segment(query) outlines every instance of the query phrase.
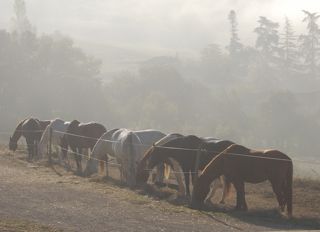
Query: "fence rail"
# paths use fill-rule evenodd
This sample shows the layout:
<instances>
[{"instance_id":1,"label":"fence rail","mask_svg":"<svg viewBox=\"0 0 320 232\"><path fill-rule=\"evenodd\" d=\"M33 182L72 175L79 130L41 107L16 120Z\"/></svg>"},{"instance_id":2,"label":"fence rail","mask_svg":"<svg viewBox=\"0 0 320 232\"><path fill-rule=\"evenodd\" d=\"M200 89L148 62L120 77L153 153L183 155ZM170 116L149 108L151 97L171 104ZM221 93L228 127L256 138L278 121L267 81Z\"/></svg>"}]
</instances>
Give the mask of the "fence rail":
<instances>
[{"instance_id":1,"label":"fence rail","mask_svg":"<svg viewBox=\"0 0 320 232\"><path fill-rule=\"evenodd\" d=\"M287 162L291 162L291 160L294 162L301 163L305 163L313 165L320 165L320 161L310 160L305 160L301 159L293 158L290 160L270 157L260 156L254 156L243 154L227 152L224 153L226 154L236 156L248 157L249 158L258 159L277 160ZM111 143L120 143L120 141L109 140L101 138L97 138L79 135L71 133L54 130L51 129L49 140L48 150L49 154L49 159L51 158L51 154L52 152L51 147L52 135L55 133L66 135L68 135L81 138L89 139L97 141L101 141ZM189 151L197 152L199 154L202 152L206 152L214 154L218 154L222 153L214 150L205 150L200 148L196 149L185 148L173 147L162 146L158 146L151 144L150 145L133 143L134 146L140 146L146 148L150 148L151 146L155 146L160 149L174 150ZM83 154L71 151L68 152L70 152L86 158L87 159L91 159L102 162L109 163L105 160L102 160L97 158L88 156ZM9 135L12 133L6 132L0 132L0 134ZM21 145L26 147L29 145ZM115 165L115 163L111 163L109 164ZM200 155L197 155L197 160L199 156ZM23 131L21 130L21 132L25 132ZM44 130L40 130L38 131L42 131Z\"/></svg>"}]
</instances>

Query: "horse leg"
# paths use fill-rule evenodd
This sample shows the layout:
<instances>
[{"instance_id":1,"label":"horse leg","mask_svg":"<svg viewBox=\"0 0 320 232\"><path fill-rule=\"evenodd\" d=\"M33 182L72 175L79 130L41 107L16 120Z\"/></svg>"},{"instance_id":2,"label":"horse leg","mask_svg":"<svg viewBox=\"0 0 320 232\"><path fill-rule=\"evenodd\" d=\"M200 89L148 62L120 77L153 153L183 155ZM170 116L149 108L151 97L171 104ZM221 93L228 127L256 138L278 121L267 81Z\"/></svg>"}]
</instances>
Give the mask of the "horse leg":
<instances>
[{"instance_id":1,"label":"horse leg","mask_svg":"<svg viewBox=\"0 0 320 232\"><path fill-rule=\"evenodd\" d=\"M105 163L104 161L105 165L105 175L108 179L109 175L108 166L108 161L109 159L107 154L105 157Z\"/></svg>"},{"instance_id":2,"label":"horse leg","mask_svg":"<svg viewBox=\"0 0 320 232\"><path fill-rule=\"evenodd\" d=\"M210 185L210 190L206 198L205 199L205 204L210 202L212 197L213 197L216 191L219 187L219 179L215 179Z\"/></svg>"},{"instance_id":3,"label":"horse leg","mask_svg":"<svg viewBox=\"0 0 320 232\"><path fill-rule=\"evenodd\" d=\"M77 162L78 170L79 174L82 174L82 149L80 148L78 148L78 152L77 157L78 157Z\"/></svg>"},{"instance_id":4,"label":"horse leg","mask_svg":"<svg viewBox=\"0 0 320 232\"><path fill-rule=\"evenodd\" d=\"M63 157L61 159L63 160L63 164L64 166L67 170L71 170L71 165L68 155L68 151L62 151L61 149L60 153L61 155L59 156Z\"/></svg>"},{"instance_id":5,"label":"horse leg","mask_svg":"<svg viewBox=\"0 0 320 232\"><path fill-rule=\"evenodd\" d=\"M79 173L79 167L80 169L79 164L78 158L79 159L77 152L77 148L71 148L72 152L74 153L74 157L77 167L77 171L75 172Z\"/></svg>"},{"instance_id":6,"label":"horse leg","mask_svg":"<svg viewBox=\"0 0 320 232\"><path fill-rule=\"evenodd\" d=\"M239 180L235 181L234 180L234 185L236 189L237 195L237 202L236 209L238 210L242 210L246 211L247 209L247 205L245 199L245 195L244 182Z\"/></svg>"},{"instance_id":7,"label":"horse leg","mask_svg":"<svg viewBox=\"0 0 320 232\"><path fill-rule=\"evenodd\" d=\"M26 139L28 152L28 156L27 159L29 162L32 161L33 151L34 141L30 139Z\"/></svg>"},{"instance_id":8,"label":"horse leg","mask_svg":"<svg viewBox=\"0 0 320 232\"><path fill-rule=\"evenodd\" d=\"M221 200L219 203L221 204L225 204L225 200L229 195L231 186L231 182L224 176L222 176L219 178L223 189L223 192Z\"/></svg>"},{"instance_id":9,"label":"horse leg","mask_svg":"<svg viewBox=\"0 0 320 232\"><path fill-rule=\"evenodd\" d=\"M164 180L164 163L162 163L158 165L157 164L156 169L153 177L154 179L154 181L155 183L160 185L163 184Z\"/></svg>"},{"instance_id":10,"label":"horse leg","mask_svg":"<svg viewBox=\"0 0 320 232\"><path fill-rule=\"evenodd\" d=\"M184 185L182 175L180 171L180 167L177 162L173 160L174 161L170 160L172 164L173 171L176 178L177 184L178 182L179 190L178 195L182 196L186 196L186 192L185 183Z\"/></svg>"},{"instance_id":11,"label":"horse leg","mask_svg":"<svg viewBox=\"0 0 320 232\"><path fill-rule=\"evenodd\" d=\"M186 195L189 199L190 195L190 185L189 187L190 183L190 175L188 171L184 169L183 170L185 178L186 194Z\"/></svg>"},{"instance_id":12,"label":"horse leg","mask_svg":"<svg viewBox=\"0 0 320 232\"><path fill-rule=\"evenodd\" d=\"M274 193L275 193L281 212L284 212L285 207L284 192L282 191L283 189L283 185L285 184L281 183L277 182L279 181L274 180L270 180L272 187Z\"/></svg>"}]
</instances>

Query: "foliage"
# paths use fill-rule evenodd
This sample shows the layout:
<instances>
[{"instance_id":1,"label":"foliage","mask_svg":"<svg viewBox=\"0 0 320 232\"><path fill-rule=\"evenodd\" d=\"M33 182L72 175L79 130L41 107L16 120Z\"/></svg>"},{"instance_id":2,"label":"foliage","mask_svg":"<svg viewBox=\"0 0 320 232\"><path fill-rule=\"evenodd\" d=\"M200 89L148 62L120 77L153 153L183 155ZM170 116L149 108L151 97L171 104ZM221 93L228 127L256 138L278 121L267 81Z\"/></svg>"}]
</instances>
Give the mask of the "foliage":
<instances>
[{"instance_id":1,"label":"foliage","mask_svg":"<svg viewBox=\"0 0 320 232\"><path fill-rule=\"evenodd\" d=\"M317 22L320 16L317 12L312 13L304 10L303 11L305 14L305 19L304 17L303 22L307 23L307 26L308 32L305 36L304 34L300 36L301 46L301 53L304 58L304 64L306 68L308 74L309 74L314 78L318 75L319 71L320 55L320 30L318 25Z\"/></svg>"},{"instance_id":2,"label":"foliage","mask_svg":"<svg viewBox=\"0 0 320 232\"><path fill-rule=\"evenodd\" d=\"M10 32L0 29L0 109L1 121L0 127L4 130L11 130L19 120L33 115L42 119L60 117L66 120L97 121L104 123L107 128L115 128L126 127L134 129L154 128L170 133L196 134L200 136L210 136L232 140L250 147L271 147L295 154L314 155L319 148L320 144L316 141L320 132L320 102L313 99L320 99L319 82L317 78L305 78L298 63L305 58L305 65L312 69L312 55L315 59L313 64L318 65L318 28L316 24L317 14L305 12L309 28L309 33L301 37L303 50L299 48L291 23L287 19L281 39L278 34L279 24L261 16L255 31L257 38L255 47L241 44L238 35L236 12L230 11L229 18L232 30L227 53L218 44L210 43L199 54L200 58L187 60L168 56L154 57L140 63L137 73L124 71L103 84L99 77L101 61L91 57L75 46L72 39L57 33L39 36L32 30L22 30ZM17 15L25 15L22 5ZM313 56L311 42L316 45Z\"/></svg>"}]
</instances>

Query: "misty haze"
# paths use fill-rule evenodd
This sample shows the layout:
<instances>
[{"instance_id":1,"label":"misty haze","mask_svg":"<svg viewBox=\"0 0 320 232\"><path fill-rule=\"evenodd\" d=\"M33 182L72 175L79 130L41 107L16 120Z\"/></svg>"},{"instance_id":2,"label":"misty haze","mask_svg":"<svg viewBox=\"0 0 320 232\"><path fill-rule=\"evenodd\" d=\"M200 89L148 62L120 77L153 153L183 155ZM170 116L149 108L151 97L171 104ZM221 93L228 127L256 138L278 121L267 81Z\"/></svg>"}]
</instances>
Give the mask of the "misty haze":
<instances>
[{"instance_id":1,"label":"misty haze","mask_svg":"<svg viewBox=\"0 0 320 232\"><path fill-rule=\"evenodd\" d=\"M47 213L51 210L45 205L41 214L24 213L23 208L14 219L39 223L73 231L94 231L91 226L99 224L98 229L108 231L102 224L104 213L98 218L90 217L103 207L96 202L103 199L102 192L114 192L119 180L135 177L136 173L127 174L111 170L109 174L122 177L113 185L106 181L112 190L98 190L95 181L83 183L81 176L85 175L91 155L83 158L84 171L79 165L76 154L86 148L93 150L95 144L84 146L75 151L66 135L74 133L65 127L63 133L55 142L49 133L44 147L46 155L33 159L41 153L39 142L43 140L45 128L57 118L67 122L95 123L101 125L101 133L92 135L96 142L104 133L116 128L126 128L132 132L151 129L162 132L164 136L169 134L194 135L201 139L211 137L241 145L251 149L264 150L274 149L287 155L293 163L294 172L293 199L297 206L296 221L292 225L276 219L279 215L272 212L262 212L262 218L269 214L280 225L273 227L266 222L252 225L248 215L243 216L228 214L230 227L220 224L219 230L240 228L233 226L239 223L241 230L300 229L320 229L319 195L311 200L300 201L300 196L319 194L320 160L320 2L313 0L298 1L282 0L200 0L107 0L0 0L0 125L1 159L5 172L0 180L8 178L16 183L26 181L9 178L11 172L34 176L38 170L23 169L32 165L40 166L40 175L51 183L65 180L56 180L55 173L48 174L41 162L48 156L51 166L51 154L57 155L59 162L67 157L71 160L70 171L58 164L56 172L63 173L81 184L76 189L80 199L87 200L82 191L95 188L92 211L83 219L74 219L72 226L53 212L44 221L39 215ZM43 132L30 144L21 137L15 149L12 143L15 131L23 130L17 124L28 118L47 120L45 126L34 130ZM256 208L248 201L251 208L258 211L267 206L276 206L276 200L269 183L267 189L256 192L249 186L252 202L262 203ZM0 213L0 230L9 229L2 226L2 218L12 218L16 211L0 197L0 207L7 209ZM141 192L135 201L129 188L116 193L122 198L142 205ZM225 209L219 205L217 209L224 213L235 204L236 194L232 193ZM202 217L198 215L194 231L210 231L213 222L207 227L198 223ZM176 227L172 224L162 231L191 231L191 227ZM139 230L136 224L126 227L110 227L117 231ZM74 224L85 219L98 222L80 228ZM165 198L170 191L157 188L156 198ZM190 217L189 207L183 215L175 214L175 221ZM154 228L145 226L145 231L160 231L162 227L157 221ZM183 200L175 201L173 205L187 205L190 195ZM141 156L160 139L156 138L140 146L150 145ZM273 203L259 197L270 194ZM149 207L150 218L158 216ZM116 154L112 159L123 165ZM16 164L16 159L21 159L26 164ZM206 170L195 165L196 172ZM173 185L179 185L172 173ZM172 169L176 167L173 161L168 161ZM8 197L21 190L12 190ZM306 194L300 188L306 191L308 187L313 188ZM169 183L160 183L169 189ZM30 229L26 224L26 231L39 231ZM180 172L186 173L182 164ZM111 204L118 204L112 197ZM196 182L192 179L192 190ZM134 209L129 216L135 216ZM39 199L38 205L45 204ZM187 186L186 176L182 176Z\"/></svg>"}]
</instances>

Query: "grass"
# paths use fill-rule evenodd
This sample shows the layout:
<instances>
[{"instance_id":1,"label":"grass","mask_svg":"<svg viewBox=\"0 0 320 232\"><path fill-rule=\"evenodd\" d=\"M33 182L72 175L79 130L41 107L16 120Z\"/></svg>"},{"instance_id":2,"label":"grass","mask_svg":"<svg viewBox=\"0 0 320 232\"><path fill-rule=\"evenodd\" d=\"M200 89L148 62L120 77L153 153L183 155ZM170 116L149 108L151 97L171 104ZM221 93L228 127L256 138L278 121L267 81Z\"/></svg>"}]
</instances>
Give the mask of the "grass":
<instances>
[{"instance_id":1,"label":"grass","mask_svg":"<svg viewBox=\"0 0 320 232\"><path fill-rule=\"evenodd\" d=\"M57 229L50 227L41 225L34 222L26 221L22 220L4 219L0 219L0 231L5 232L63 232L63 230Z\"/></svg>"},{"instance_id":2,"label":"grass","mask_svg":"<svg viewBox=\"0 0 320 232\"><path fill-rule=\"evenodd\" d=\"M174 214L184 213L188 213L199 216L205 216L217 220L223 218L228 221L239 221L251 224L260 225L276 229L288 229L292 228L299 229L320 229L320 181L311 179L299 178L295 178L293 185L294 202L293 206L294 212L294 218L289 220L277 210L277 202L269 182L257 184L246 184L246 198L249 208L249 212L237 212L233 210L235 203L235 192L233 192L225 205L214 204L220 200L221 191L217 192L213 200L213 204L208 205L201 211L194 210L189 208L187 199L177 197L177 190L171 187L161 187L154 185L146 185L141 188L129 189L119 180L119 171L115 168L109 168L111 177L107 179L97 175L89 179L79 179L80 185L82 180L87 180L93 184L98 186L104 190L106 194L114 196L116 198L129 202L136 205L144 205L148 207L155 208L161 211L170 212ZM40 230L46 227L27 222L11 221L0 221L2 226L7 226L9 229L5 230L0 227L0 231L60 231L49 228L48 230ZM1 148L0 155L13 155L7 149ZM16 224L19 228L16 230L8 230ZM27 228L26 230L18 230L21 226ZM21 160L22 155L17 155L18 161ZM161 204L157 203L161 200Z\"/></svg>"}]
</instances>

